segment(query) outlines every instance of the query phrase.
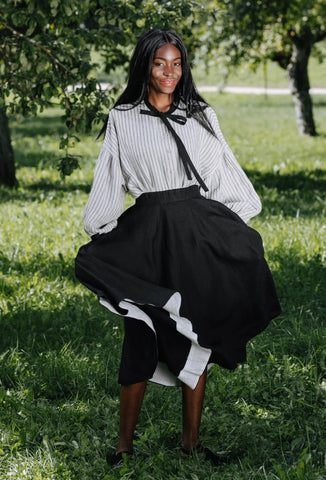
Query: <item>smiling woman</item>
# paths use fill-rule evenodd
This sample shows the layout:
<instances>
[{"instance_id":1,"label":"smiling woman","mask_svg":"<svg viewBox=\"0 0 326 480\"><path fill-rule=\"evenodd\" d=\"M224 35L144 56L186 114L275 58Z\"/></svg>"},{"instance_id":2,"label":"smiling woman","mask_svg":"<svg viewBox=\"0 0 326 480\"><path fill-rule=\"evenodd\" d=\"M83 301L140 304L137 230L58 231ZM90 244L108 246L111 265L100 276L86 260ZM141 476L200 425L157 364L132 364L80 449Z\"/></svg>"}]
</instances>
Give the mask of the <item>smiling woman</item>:
<instances>
[{"instance_id":1,"label":"smiling woman","mask_svg":"<svg viewBox=\"0 0 326 480\"><path fill-rule=\"evenodd\" d=\"M123 461L123 453L130 456L133 451L133 435L148 379L163 385L182 385L183 425L180 455L188 455L194 451L203 453L205 458L216 464L228 460L217 456L199 443L199 431L206 381L207 368L214 363L232 370L246 359L246 344L250 338L262 331L280 311L271 274L264 258L264 252L260 235L244 223L260 212L261 203L251 183L239 165L223 137L215 112L199 95L194 85L185 47L179 36L170 31L152 30L140 38L131 60L129 80L126 88L108 117L104 142L95 170L93 186L84 213L84 228L93 240L80 248L76 261L76 274L80 281L97 294L102 305L124 317L125 333L119 376L121 386L120 409L120 436L116 452L107 459L111 466ZM127 191L136 199L136 204L123 213L125 196Z\"/></svg>"},{"instance_id":2,"label":"smiling woman","mask_svg":"<svg viewBox=\"0 0 326 480\"><path fill-rule=\"evenodd\" d=\"M150 89L149 102L162 112L168 111L172 103L172 95L182 75L181 54L179 50L173 45L167 43L158 49L156 52L153 60L150 81Z\"/></svg>"}]
</instances>

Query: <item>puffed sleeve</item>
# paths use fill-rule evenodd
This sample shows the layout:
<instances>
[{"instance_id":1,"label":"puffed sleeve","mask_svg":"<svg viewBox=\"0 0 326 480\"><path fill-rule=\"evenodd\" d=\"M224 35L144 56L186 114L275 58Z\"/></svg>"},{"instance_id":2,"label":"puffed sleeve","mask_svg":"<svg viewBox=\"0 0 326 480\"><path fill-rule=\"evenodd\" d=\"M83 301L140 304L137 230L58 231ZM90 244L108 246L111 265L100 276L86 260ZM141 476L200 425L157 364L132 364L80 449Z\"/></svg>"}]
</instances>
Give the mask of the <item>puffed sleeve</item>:
<instances>
[{"instance_id":1,"label":"puffed sleeve","mask_svg":"<svg viewBox=\"0 0 326 480\"><path fill-rule=\"evenodd\" d=\"M205 112L217 136L218 142L214 139L210 145L216 145L212 148L205 146L206 153L213 156L214 167L205 182L210 190L204 194L207 198L221 202L241 217L243 221L247 222L261 211L261 202L252 184L240 166L222 134L216 114L212 108L208 107Z\"/></svg>"},{"instance_id":2,"label":"puffed sleeve","mask_svg":"<svg viewBox=\"0 0 326 480\"><path fill-rule=\"evenodd\" d=\"M83 214L84 229L88 235L93 236L97 234L107 233L116 227L118 218L123 213L126 191L125 184L121 168L119 153L119 146L117 134L114 122L114 111L110 111L109 118L104 141L95 167L94 178L89 198Z\"/></svg>"}]
</instances>

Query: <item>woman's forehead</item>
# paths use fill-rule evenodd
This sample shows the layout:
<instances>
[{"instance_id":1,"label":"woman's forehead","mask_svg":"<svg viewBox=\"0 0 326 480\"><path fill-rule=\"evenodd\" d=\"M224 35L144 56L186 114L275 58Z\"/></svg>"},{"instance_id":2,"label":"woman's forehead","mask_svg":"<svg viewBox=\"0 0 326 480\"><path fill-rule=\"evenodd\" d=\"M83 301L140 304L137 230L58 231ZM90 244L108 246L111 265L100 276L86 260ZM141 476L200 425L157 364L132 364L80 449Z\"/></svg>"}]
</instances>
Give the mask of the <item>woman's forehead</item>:
<instances>
[{"instance_id":1,"label":"woman's forehead","mask_svg":"<svg viewBox=\"0 0 326 480\"><path fill-rule=\"evenodd\" d=\"M168 43L166 44L165 44L155 51L154 56L154 58L159 58L168 60L172 59L181 58L181 53L179 49L173 45L169 43Z\"/></svg>"}]
</instances>

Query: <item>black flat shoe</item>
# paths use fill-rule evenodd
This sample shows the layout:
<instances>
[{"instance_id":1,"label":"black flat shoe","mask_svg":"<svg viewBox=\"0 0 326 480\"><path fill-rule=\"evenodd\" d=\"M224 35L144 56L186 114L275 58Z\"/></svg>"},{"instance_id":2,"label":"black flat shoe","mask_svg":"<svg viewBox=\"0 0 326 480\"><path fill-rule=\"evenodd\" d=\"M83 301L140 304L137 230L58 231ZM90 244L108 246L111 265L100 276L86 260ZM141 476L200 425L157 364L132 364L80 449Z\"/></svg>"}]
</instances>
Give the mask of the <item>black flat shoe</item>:
<instances>
[{"instance_id":1,"label":"black flat shoe","mask_svg":"<svg viewBox=\"0 0 326 480\"><path fill-rule=\"evenodd\" d=\"M123 451L125 452L114 453L113 455L107 454L106 459L107 462L109 466L113 467L115 466L122 465L127 456L129 459L132 455L132 452L128 451Z\"/></svg>"},{"instance_id":2,"label":"black flat shoe","mask_svg":"<svg viewBox=\"0 0 326 480\"><path fill-rule=\"evenodd\" d=\"M186 456L190 456L194 454L203 454L205 459L205 460L210 461L213 465L218 466L224 464L230 463L230 459L225 455L217 455L215 454L209 449L200 444L198 444L198 445L190 450L188 450L181 446L180 449L181 454L185 455Z\"/></svg>"}]
</instances>

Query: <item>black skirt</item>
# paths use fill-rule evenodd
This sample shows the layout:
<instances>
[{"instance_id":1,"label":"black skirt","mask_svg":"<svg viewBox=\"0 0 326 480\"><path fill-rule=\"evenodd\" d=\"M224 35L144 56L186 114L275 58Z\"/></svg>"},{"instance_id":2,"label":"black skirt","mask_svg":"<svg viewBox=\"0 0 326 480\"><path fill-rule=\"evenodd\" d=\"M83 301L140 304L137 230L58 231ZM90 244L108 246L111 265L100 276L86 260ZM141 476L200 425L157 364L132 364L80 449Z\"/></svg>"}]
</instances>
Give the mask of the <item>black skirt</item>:
<instances>
[{"instance_id":1,"label":"black skirt","mask_svg":"<svg viewBox=\"0 0 326 480\"><path fill-rule=\"evenodd\" d=\"M97 294L102 304L113 312L125 317L125 335L120 368L119 383L127 385L148 379L166 385L174 385L183 382L194 388L200 376L208 365L215 364L231 369L236 368L237 364L246 360L246 343L265 328L271 319L281 313L271 273L266 262L261 238L257 231L247 226L238 215L219 202L206 199L201 195L197 186L187 188L142 194L131 207L119 218L117 227L109 233L101 235L80 248L76 260L76 276L84 285Z\"/></svg>"}]
</instances>

